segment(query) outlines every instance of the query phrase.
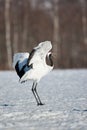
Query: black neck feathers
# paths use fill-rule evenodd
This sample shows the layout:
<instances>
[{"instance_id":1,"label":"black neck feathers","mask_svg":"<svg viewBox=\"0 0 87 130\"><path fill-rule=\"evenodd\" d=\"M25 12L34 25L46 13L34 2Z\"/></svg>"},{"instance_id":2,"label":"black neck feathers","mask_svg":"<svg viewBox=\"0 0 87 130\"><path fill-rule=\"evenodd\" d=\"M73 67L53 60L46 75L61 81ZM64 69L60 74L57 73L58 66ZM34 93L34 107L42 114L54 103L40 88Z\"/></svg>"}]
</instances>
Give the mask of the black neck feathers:
<instances>
[{"instance_id":1,"label":"black neck feathers","mask_svg":"<svg viewBox=\"0 0 87 130\"><path fill-rule=\"evenodd\" d=\"M50 66L53 66L52 54L49 54L49 56L46 56L46 64Z\"/></svg>"}]
</instances>

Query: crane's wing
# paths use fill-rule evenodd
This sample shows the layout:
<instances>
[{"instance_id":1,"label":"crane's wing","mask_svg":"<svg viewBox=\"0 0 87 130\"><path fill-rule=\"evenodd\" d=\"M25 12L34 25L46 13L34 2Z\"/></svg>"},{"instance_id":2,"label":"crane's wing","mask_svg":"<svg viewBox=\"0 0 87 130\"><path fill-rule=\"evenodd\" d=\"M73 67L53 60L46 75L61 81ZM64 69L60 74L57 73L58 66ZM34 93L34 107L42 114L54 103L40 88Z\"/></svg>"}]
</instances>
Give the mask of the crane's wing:
<instances>
[{"instance_id":1,"label":"crane's wing","mask_svg":"<svg viewBox=\"0 0 87 130\"><path fill-rule=\"evenodd\" d=\"M30 54L28 59L28 63L27 61L28 65L35 63L33 62L32 61L32 60L35 54L36 50L34 49L33 49Z\"/></svg>"},{"instance_id":2,"label":"crane's wing","mask_svg":"<svg viewBox=\"0 0 87 130\"><path fill-rule=\"evenodd\" d=\"M18 61L20 64L20 70L22 66L26 64L29 57L29 53L27 52L25 53L18 53L14 54L13 59L13 67L14 69Z\"/></svg>"},{"instance_id":3,"label":"crane's wing","mask_svg":"<svg viewBox=\"0 0 87 130\"><path fill-rule=\"evenodd\" d=\"M27 62L30 67L31 64L33 68L38 68L42 62L42 60L41 56L42 56L38 51L37 49L33 49L30 54L28 60L28 62Z\"/></svg>"},{"instance_id":4,"label":"crane's wing","mask_svg":"<svg viewBox=\"0 0 87 130\"><path fill-rule=\"evenodd\" d=\"M15 55L14 53L13 62L13 66L15 69L17 73L20 78L28 71L32 68L32 65L28 66L29 54L30 53L16 53Z\"/></svg>"}]
</instances>

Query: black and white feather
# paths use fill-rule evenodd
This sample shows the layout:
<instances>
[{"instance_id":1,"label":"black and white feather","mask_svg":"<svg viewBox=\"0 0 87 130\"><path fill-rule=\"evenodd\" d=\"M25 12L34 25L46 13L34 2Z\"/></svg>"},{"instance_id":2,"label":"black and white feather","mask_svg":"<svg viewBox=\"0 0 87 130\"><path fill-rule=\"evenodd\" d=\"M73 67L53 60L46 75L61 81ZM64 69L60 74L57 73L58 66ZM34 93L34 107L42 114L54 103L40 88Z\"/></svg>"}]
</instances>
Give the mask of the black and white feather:
<instances>
[{"instance_id":1,"label":"black and white feather","mask_svg":"<svg viewBox=\"0 0 87 130\"><path fill-rule=\"evenodd\" d=\"M37 83L41 80L40 79L53 69L54 65L53 64L52 57L51 57L52 55L50 51L51 51L52 47L52 45L50 41L44 41L46 42L41 42L37 47L33 48L33 49L30 54L28 53L16 53L13 58L13 66L15 69L17 73L20 78L20 81L21 83L26 81L29 80L33 80L33 82L32 91L36 100L38 105L42 105L42 103L40 99L36 90ZM47 64L47 58L50 64Z\"/></svg>"}]
</instances>

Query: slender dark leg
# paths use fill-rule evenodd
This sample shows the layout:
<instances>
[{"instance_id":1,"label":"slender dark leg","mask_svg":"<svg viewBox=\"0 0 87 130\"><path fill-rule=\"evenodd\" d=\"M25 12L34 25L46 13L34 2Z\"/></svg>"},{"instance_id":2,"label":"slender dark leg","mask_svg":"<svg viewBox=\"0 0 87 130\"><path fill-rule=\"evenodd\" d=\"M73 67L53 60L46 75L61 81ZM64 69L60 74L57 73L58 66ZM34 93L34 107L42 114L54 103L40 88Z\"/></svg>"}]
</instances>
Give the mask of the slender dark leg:
<instances>
[{"instance_id":1,"label":"slender dark leg","mask_svg":"<svg viewBox=\"0 0 87 130\"><path fill-rule=\"evenodd\" d=\"M32 91L37 103L37 106L39 104L38 100L35 94L34 87L35 89L35 82L34 82L32 87Z\"/></svg>"},{"instance_id":2,"label":"slender dark leg","mask_svg":"<svg viewBox=\"0 0 87 130\"><path fill-rule=\"evenodd\" d=\"M37 105L44 105L41 101L41 100L37 92L36 86L37 88L37 82L34 89L34 90L38 98L39 104Z\"/></svg>"},{"instance_id":3,"label":"slender dark leg","mask_svg":"<svg viewBox=\"0 0 87 130\"><path fill-rule=\"evenodd\" d=\"M38 83L34 82L32 87L32 91L37 103L37 105L45 105L43 104L42 103L36 89L37 85L37 84Z\"/></svg>"}]
</instances>

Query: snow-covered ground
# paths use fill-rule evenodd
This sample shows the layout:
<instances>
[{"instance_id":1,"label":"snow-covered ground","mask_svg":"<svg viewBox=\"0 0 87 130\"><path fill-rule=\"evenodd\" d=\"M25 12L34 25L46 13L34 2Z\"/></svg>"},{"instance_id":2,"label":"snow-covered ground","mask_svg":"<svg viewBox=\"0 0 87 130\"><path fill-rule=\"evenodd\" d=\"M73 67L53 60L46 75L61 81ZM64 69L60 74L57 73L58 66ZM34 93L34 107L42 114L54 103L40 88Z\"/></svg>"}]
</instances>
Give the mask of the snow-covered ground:
<instances>
[{"instance_id":1,"label":"snow-covered ground","mask_svg":"<svg viewBox=\"0 0 87 130\"><path fill-rule=\"evenodd\" d=\"M0 130L87 130L87 70L54 70L41 80L38 87L37 86L38 92L44 104L45 102L45 105L41 106L37 106L31 90L32 83L31 81L25 82L27 83L20 84L18 80L18 77L14 71L0 71Z\"/></svg>"}]
</instances>

